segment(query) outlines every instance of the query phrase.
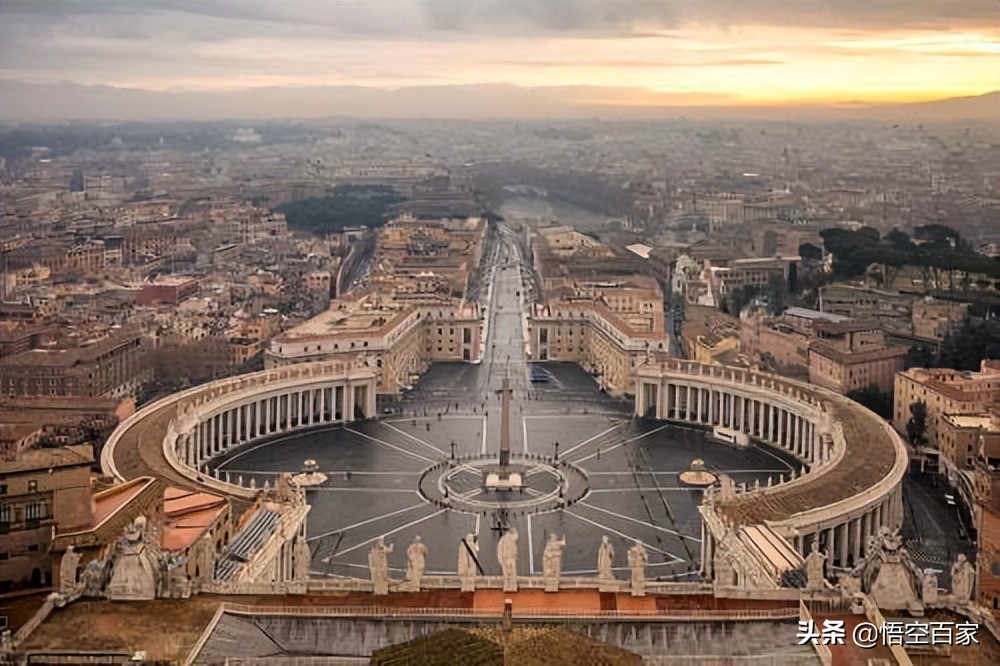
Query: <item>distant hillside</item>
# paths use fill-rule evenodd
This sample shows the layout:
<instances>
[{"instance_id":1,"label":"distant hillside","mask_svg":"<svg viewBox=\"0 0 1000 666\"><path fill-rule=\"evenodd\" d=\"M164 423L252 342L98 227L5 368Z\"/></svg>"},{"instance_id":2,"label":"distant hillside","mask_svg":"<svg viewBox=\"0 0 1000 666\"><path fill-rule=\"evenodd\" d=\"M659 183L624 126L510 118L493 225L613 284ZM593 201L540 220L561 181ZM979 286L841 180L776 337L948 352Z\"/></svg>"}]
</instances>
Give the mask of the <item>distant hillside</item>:
<instances>
[{"instance_id":1,"label":"distant hillside","mask_svg":"<svg viewBox=\"0 0 1000 666\"><path fill-rule=\"evenodd\" d=\"M4 121L43 122L74 120L199 120L350 117L381 118L531 119L552 118L660 119L668 118L825 120L870 119L907 122L974 120L1000 122L1000 92L914 104L884 105L843 104L762 107L741 105L739 99L703 94L654 93L644 89L580 86L530 88L504 84L439 86L418 86L393 90L356 86L264 88L224 92L167 92L83 85L72 83L32 84L0 79L0 116ZM636 105L620 104L623 99L636 100Z\"/></svg>"}]
</instances>

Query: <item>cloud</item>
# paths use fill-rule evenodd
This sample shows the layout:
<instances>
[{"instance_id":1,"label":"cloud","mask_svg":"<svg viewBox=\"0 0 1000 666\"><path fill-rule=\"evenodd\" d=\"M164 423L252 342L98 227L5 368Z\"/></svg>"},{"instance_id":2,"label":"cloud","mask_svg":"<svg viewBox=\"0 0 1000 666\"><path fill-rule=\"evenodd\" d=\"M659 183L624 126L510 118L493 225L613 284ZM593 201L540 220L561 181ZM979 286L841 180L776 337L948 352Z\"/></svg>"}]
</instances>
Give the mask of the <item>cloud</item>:
<instances>
[{"instance_id":1,"label":"cloud","mask_svg":"<svg viewBox=\"0 0 1000 666\"><path fill-rule=\"evenodd\" d=\"M537 0L314 1L224 0L0 0L0 75L19 81L67 81L149 89L247 87L276 83L286 85L403 85L414 80L462 84L514 82L529 86L553 85L616 84L660 90L692 90L711 84L714 90L740 93L780 84L791 90L826 82L828 65L845 81L895 77L880 65L908 57L915 70L931 61L954 64L918 74L932 84L975 93L966 80L983 77L983 58L963 55L981 50L966 43L919 46L897 40L913 35L963 34L994 42L1000 6L996 0L927 0L876 2L860 0ZM997 87L996 73L988 73L980 86ZM980 69L961 72L967 62Z\"/></svg>"},{"instance_id":2,"label":"cloud","mask_svg":"<svg viewBox=\"0 0 1000 666\"><path fill-rule=\"evenodd\" d=\"M681 62L661 60L592 60L588 59L579 61L553 60L508 60L482 61L491 64L513 66L540 67L580 67L641 69L643 68L656 69L678 67L727 67L760 66L784 64L784 60L765 58L734 58L732 59L703 60L695 60L687 62Z\"/></svg>"}]
</instances>

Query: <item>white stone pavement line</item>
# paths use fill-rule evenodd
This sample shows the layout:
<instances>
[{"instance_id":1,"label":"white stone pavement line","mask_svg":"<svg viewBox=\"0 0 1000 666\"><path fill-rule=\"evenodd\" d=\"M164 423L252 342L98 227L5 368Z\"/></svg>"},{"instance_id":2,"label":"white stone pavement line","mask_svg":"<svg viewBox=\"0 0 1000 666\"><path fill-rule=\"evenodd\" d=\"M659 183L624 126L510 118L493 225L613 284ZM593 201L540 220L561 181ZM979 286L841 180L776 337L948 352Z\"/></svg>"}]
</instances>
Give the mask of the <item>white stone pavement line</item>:
<instances>
[{"instance_id":1,"label":"white stone pavement line","mask_svg":"<svg viewBox=\"0 0 1000 666\"><path fill-rule=\"evenodd\" d=\"M530 419L551 419L555 418L561 420L574 418L579 419L584 418L593 419L597 417L616 417L619 419L628 420L628 413L619 412L590 411L586 414L576 413L567 414L563 412L555 411L557 412L538 412L529 414L525 414L523 418ZM671 424L681 428L680 424ZM689 429L698 430L693 427ZM530 400L527 404L531 404Z\"/></svg>"},{"instance_id":2,"label":"white stone pavement line","mask_svg":"<svg viewBox=\"0 0 1000 666\"><path fill-rule=\"evenodd\" d=\"M652 492L661 491L680 492L703 491L703 488L693 487L638 487L632 486L630 487L595 489L590 489L589 494L622 492Z\"/></svg>"},{"instance_id":3,"label":"white stone pavement line","mask_svg":"<svg viewBox=\"0 0 1000 666\"><path fill-rule=\"evenodd\" d=\"M397 423L411 423L415 420L419 422L443 420L477 420L481 418L478 414L469 414L467 415L442 415L439 420L436 416L422 416L406 417L386 419L379 419L379 422L384 424Z\"/></svg>"},{"instance_id":4,"label":"white stone pavement line","mask_svg":"<svg viewBox=\"0 0 1000 666\"><path fill-rule=\"evenodd\" d=\"M436 461L432 459L394 445L351 428L345 428L346 431L351 432L365 438L409 456L419 459L431 464L435 463Z\"/></svg>"},{"instance_id":5,"label":"white stone pavement line","mask_svg":"<svg viewBox=\"0 0 1000 666\"><path fill-rule=\"evenodd\" d=\"M220 470L224 469L229 465L241 457L265 447L285 441L301 437L307 434L316 434L320 432L332 432L338 430L348 430L350 429L340 425L330 428L325 428L304 432L297 432L272 439L255 445L245 450L238 450L232 455L228 457L216 467Z\"/></svg>"},{"instance_id":6,"label":"white stone pavement line","mask_svg":"<svg viewBox=\"0 0 1000 666\"><path fill-rule=\"evenodd\" d=\"M575 464L579 465L591 459L595 458L600 454L605 454L615 449L623 447L628 444L656 433L670 427L669 423L642 434L625 440L615 445L589 455L580 459L572 461Z\"/></svg>"},{"instance_id":7,"label":"white stone pavement line","mask_svg":"<svg viewBox=\"0 0 1000 666\"><path fill-rule=\"evenodd\" d=\"M523 415L522 418L523 444L523 453L526 454L528 453L528 444L527 427L527 423L526 419Z\"/></svg>"},{"instance_id":8,"label":"white stone pavement line","mask_svg":"<svg viewBox=\"0 0 1000 666\"><path fill-rule=\"evenodd\" d=\"M783 469L738 469L734 470L726 469L716 469L718 470L707 469L713 473L738 474L746 473L775 474L785 473L789 470ZM637 471L642 475L657 476L674 476L690 470L687 468L678 470ZM587 472L588 477L595 476L620 476L623 472L599 471Z\"/></svg>"},{"instance_id":9,"label":"white stone pavement line","mask_svg":"<svg viewBox=\"0 0 1000 666\"><path fill-rule=\"evenodd\" d=\"M602 436L621 426L623 424L618 423L591 437L582 441L563 452L564 457L565 456L593 441Z\"/></svg>"},{"instance_id":10,"label":"white stone pavement line","mask_svg":"<svg viewBox=\"0 0 1000 666\"><path fill-rule=\"evenodd\" d=\"M417 505L412 505L384 514L349 525L307 538L307 541L316 541L330 536L337 533L342 532L369 524L399 515L417 508L422 508L426 506L424 503Z\"/></svg>"},{"instance_id":11,"label":"white stone pavement line","mask_svg":"<svg viewBox=\"0 0 1000 666\"><path fill-rule=\"evenodd\" d=\"M315 486L317 487L308 487L307 490L313 492L360 492L379 493L414 494L421 498L420 493L412 489L404 488L372 487L348 488L340 487Z\"/></svg>"},{"instance_id":12,"label":"white stone pavement line","mask_svg":"<svg viewBox=\"0 0 1000 666\"><path fill-rule=\"evenodd\" d=\"M389 531L346 549L330 555L329 558L342 556L353 551L375 542L380 538L384 538L403 530L445 513L448 509L439 509L439 510L427 516L409 522L399 526Z\"/></svg>"},{"instance_id":13,"label":"white stone pavement line","mask_svg":"<svg viewBox=\"0 0 1000 666\"><path fill-rule=\"evenodd\" d=\"M527 529L527 539L529 562L529 573L533 575L535 573L534 562L534 552L533 547L531 514L530 513L526 515Z\"/></svg>"},{"instance_id":14,"label":"white stone pavement line","mask_svg":"<svg viewBox=\"0 0 1000 666\"><path fill-rule=\"evenodd\" d=\"M620 519L636 523L646 527L672 535L682 540L686 540L701 543L700 538L683 534L675 530L655 525L632 517L608 510L581 500L578 505L593 509Z\"/></svg>"},{"instance_id":15,"label":"white stone pavement line","mask_svg":"<svg viewBox=\"0 0 1000 666\"><path fill-rule=\"evenodd\" d=\"M604 530L619 536L630 542L639 541L643 546L649 550L655 551L674 559L666 564L675 564L688 562L688 560L681 558L674 554L659 548L620 531L603 524L580 515L570 509L563 512L565 514Z\"/></svg>"},{"instance_id":16,"label":"white stone pavement line","mask_svg":"<svg viewBox=\"0 0 1000 666\"><path fill-rule=\"evenodd\" d=\"M482 433L481 454L484 455L486 454L487 444L486 438L487 430L487 426L486 417L483 415L481 424L482 428Z\"/></svg>"},{"instance_id":17,"label":"white stone pavement line","mask_svg":"<svg viewBox=\"0 0 1000 666\"><path fill-rule=\"evenodd\" d=\"M424 445L445 457L449 455L448 453L419 438L396 427L388 423L384 423L385 426L399 433Z\"/></svg>"},{"instance_id":18,"label":"white stone pavement line","mask_svg":"<svg viewBox=\"0 0 1000 666\"><path fill-rule=\"evenodd\" d=\"M410 470L406 471L366 471L342 470L328 471L324 470L324 473L328 475L343 475L348 473L354 476L377 476L381 475L390 476L400 476L413 475L418 476L423 474L423 471L414 471Z\"/></svg>"}]
</instances>

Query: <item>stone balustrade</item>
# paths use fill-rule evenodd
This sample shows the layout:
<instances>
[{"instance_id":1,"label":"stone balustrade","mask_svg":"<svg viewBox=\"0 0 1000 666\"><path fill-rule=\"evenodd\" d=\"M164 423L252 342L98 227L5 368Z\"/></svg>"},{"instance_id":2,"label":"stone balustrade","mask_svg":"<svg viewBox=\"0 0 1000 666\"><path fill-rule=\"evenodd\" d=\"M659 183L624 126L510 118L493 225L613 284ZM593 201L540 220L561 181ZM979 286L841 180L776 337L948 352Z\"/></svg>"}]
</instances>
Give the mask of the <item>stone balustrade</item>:
<instances>
[{"instance_id":1,"label":"stone balustrade","mask_svg":"<svg viewBox=\"0 0 1000 666\"><path fill-rule=\"evenodd\" d=\"M786 539L804 557L816 541L826 553L830 564L845 567L859 561L866 551L867 540L883 526L896 530L902 523L901 485L908 458L902 440L883 419L843 396L818 387L764 373L673 359L645 364L636 370L636 415L746 434L749 439L784 449L803 463L803 475L770 487L710 493L710 510L719 520L706 520L706 541L703 548L703 566L709 574L715 544L732 527L765 523Z\"/></svg>"}]
</instances>

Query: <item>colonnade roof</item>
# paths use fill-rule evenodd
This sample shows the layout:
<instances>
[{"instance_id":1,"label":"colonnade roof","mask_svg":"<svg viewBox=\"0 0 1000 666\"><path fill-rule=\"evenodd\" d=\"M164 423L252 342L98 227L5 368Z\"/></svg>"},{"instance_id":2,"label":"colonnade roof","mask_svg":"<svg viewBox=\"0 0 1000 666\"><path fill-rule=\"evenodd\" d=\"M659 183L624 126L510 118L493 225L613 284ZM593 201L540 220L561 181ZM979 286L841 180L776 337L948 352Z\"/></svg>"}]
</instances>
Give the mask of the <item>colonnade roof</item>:
<instances>
[{"instance_id":1,"label":"colonnade roof","mask_svg":"<svg viewBox=\"0 0 1000 666\"><path fill-rule=\"evenodd\" d=\"M769 493L754 492L738 494L732 499L716 502L715 509L734 524L756 524L765 521L784 521L796 514L828 506L855 496L873 487L890 474L896 461L897 451L892 435L877 416L845 398L824 393L815 396L828 402L833 422L841 424L846 444L845 454L829 469L824 470L811 482L792 485L784 485Z\"/></svg>"}]
</instances>

